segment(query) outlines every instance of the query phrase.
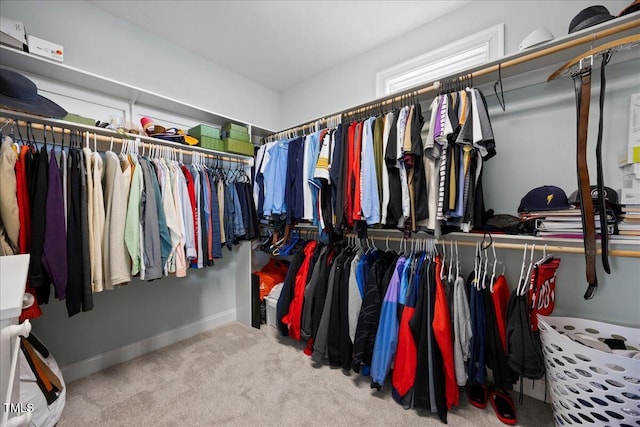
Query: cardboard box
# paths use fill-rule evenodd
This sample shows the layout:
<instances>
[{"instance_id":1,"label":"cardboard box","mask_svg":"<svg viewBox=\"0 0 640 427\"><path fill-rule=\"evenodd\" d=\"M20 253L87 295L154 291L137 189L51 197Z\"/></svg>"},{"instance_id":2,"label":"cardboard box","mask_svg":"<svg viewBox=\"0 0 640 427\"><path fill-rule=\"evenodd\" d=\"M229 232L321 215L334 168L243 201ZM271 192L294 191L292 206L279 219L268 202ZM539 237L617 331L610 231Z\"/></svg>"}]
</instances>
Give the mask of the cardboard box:
<instances>
[{"instance_id":1,"label":"cardboard box","mask_svg":"<svg viewBox=\"0 0 640 427\"><path fill-rule=\"evenodd\" d=\"M28 51L27 46L27 41L25 29L23 22L7 18L3 16L0 16L0 44L6 45L12 47L25 51Z\"/></svg>"},{"instance_id":2,"label":"cardboard box","mask_svg":"<svg viewBox=\"0 0 640 427\"><path fill-rule=\"evenodd\" d=\"M222 130L226 131L230 131L231 130L237 132L248 133L248 128L244 126L232 123L228 123L222 126Z\"/></svg>"},{"instance_id":3,"label":"cardboard box","mask_svg":"<svg viewBox=\"0 0 640 427\"><path fill-rule=\"evenodd\" d=\"M223 130L222 133L222 137L223 139L228 138L235 139L241 141L250 142L250 135L247 133L239 132L232 130Z\"/></svg>"},{"instance_id":4,"label":"cardboard box","mask_svg":"<svg viewBox=\"0 0 640 427\"><path fill-rule=\"evenodd\" d=\"M43 57L61 62L63 62L63 46L50 42L46 40L35 37L36 36L29 35L28 38L29 52Z\"/></svg>"},{"instance_id":5,"label":"cardboard box","mask_svg":"<svg viewBox=\"0 0 640 427\"><path fill-rule=\"evenodd\" d=\"M205 125L199 125L189 129L188 134L197 138L201 140L204 136L220 140L220 129L211 126Z\"/></svg>"},{"instance_id":6,"label":"cardboard box","mask_svg":"<svg viewBox=\"0 0 640 427\"><path fill-rule=\"evenodd\" d=\"M254 156L254 147L252 143L238 140L230 138L223 139L226 146L226 151L232 153L240 154L248 156Z\"/></svg>"}]
</instances>

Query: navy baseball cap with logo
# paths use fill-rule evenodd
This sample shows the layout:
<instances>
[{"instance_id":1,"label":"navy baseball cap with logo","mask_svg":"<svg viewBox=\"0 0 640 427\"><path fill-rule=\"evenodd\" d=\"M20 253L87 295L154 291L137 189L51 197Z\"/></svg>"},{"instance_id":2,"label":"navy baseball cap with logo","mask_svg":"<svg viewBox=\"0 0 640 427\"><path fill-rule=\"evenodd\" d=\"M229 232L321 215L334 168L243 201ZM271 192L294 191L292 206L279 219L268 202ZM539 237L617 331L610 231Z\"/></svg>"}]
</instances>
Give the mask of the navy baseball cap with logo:
<instances>
[{"instance_id":1,"label":"navy baseball cap with logo","mask_svg":"<svg viewBox=\"0 0 640 427\"><path fill-rule=\"evenodd\" d=\"M559 187L547 185L535 188L528 192L521 200L518 212L545 211L568 209L572 208L571 207L565 192Z\"/></svg>"}]
</instances>

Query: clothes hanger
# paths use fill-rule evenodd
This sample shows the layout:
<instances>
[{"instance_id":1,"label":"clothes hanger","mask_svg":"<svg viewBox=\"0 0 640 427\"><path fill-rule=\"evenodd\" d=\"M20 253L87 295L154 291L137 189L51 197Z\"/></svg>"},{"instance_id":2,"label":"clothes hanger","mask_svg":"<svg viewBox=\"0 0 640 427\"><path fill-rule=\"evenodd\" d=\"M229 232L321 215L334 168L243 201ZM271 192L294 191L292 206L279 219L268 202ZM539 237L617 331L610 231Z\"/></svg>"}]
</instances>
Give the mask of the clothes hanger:
<instances>
[{"instance_id":1,"label":"clothes hanger","mask_svg":"<svg viewBox=\"0 0 640 427\"><path fill-rule=\"evenodd\" d=\"M620 38L603 44L603 45L593 48L582 54L572 59L563 65L549 76L547 80L549 82L559 77L567 72L576 65L578 65L582 68L581 61L590 57L592 58L606 51L617 48L620 50L624 49L626 45L632 45L628 47L631 48L635 46L635 44L640 43L640 34L639 34L629 36Z\"/></svg>"},{"instance_id":2,"label":"clothes hanger","mask_svg":"<svg viewBox=\"0 0 640 427\"><path fill-rule=\"evenodd\" d=\"M473 287L478 290L478 286L479 278L478 280L479 272L479 264L481 264L480 253L480 242L476 241L475 247L474 266L474 278L472 282Z\"/></svg>"},{"instance_id":3,"label":"clothes hanger","mask_svg":"<svg viewBox=\"0 0 640 427\"><path fill-rule=\"evenodd\" d=\"M521 290L523 283L523 276L525 269L526 258L528 246L528 243L525 243L520 273L516 290L516 295L520 295L522 294L522 290Z\"/></svg>"},{"instance_id":4,"label":"clothes hanger","mask_svg":"<svg viewBox=\"0 0 640 427\"><path fill-rule=\"evenodd\" d=\"M498 63L498 81L497 79L493 86L496 97L496 98L503 111L503 112L507 110L506 109L504 98L502 81L501 70L501 63ZM497 89L499 86L500 92L499 96L497 90Z\"/></svg>"},{"instance_id":5,"label":"clothes hanger","mask_svg":"<svg viewBox=\"0 0 640 427\"><path fill-rule=\"evenodd\" d=\"M492 269L492 273L490 281L490 292L493 293L494 284L496 275L496 269L497 259L495 245L492 245L492 249L494 260Z\"/></svg>"},{"instance_id":6,"label":"clothes hanger","mask_svg":"<svg viewBox=\"0 0 640 427\"><path fill-rule=\"evenodd\" d=\"M533 258L535 250L535 243L534 243L531 250L529 262L529 266L525 277L525 282L521 295L525 294L527 290L527 283L531 277L531 273L533 265Z\"/></svg>"},{"instance_id":7,"label":"clothes hanger","mask_svg":"<svg viewBox=\"0 0 640 427\"><path fill-rule=\"evenodd\" d=\"M458 242L456 239L455 244L456 263L456 278L460 277L460 264L458 248Z\"/></svg>"}]
</instances>

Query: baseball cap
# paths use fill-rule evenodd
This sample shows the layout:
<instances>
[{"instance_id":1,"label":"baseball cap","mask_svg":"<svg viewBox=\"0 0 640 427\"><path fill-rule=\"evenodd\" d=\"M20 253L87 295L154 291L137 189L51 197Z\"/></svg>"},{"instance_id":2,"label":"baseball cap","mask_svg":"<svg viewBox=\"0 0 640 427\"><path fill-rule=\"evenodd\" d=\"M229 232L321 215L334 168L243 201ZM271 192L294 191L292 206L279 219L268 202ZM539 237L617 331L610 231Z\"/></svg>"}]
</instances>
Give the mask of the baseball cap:
<instances>
[{"instance_id":1,"label":"baseball cap","mask_svg":"<svg viewBox=\"0 0 640 427\"><path fill-rule=\"evenodd\" d=\"M617 192L609 187L604 186L603 189L606 204L607 203L614 204L618 204L618 196ZM578 190L577 190L570 194L569 201L572 204L580 204L580 195ZM594 201L598 201L598 187L595 185L590 186L591 196Z\"/></svg>"},{"instance_id":2,"label":"baseball cap","mask_svg":"<svg viewBox=\"0 0 640 427\"><path fill-rule=\"evenodd\" d=\"M543 211L570 209L571 207L565 192L561 188L554 186L547 185L531 189L521 200L518 208L518 212Z\"/></svg>"}]
</instances>

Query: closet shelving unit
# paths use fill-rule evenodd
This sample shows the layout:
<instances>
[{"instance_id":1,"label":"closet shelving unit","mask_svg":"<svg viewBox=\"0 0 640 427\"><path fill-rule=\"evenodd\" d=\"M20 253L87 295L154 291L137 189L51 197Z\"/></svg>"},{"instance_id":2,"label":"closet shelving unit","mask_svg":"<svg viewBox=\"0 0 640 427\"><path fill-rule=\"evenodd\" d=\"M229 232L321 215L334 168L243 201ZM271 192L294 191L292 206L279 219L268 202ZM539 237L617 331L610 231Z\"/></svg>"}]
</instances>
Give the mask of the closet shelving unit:
<instances>
[{"instance_id":1,"label":"closet shelving unit","mask_svg":"<svg viewBox=\"0 0 640 427\"><path fill-rule=\"evenodd\" d=\"M229 122L246 126L254 142L274 131L258 125L221 114L156 93L64 64L26 53L15 49L0 45L0 66L22 73L56 83L63 87L94 95L101 95L109 99L127 102L129 117L134 117L136 110L144 111L145 107L192 120L191 121L220 127ZM12 125L6 121L16 120L23 124L30 122L34 130L41 132L46 125L49 133L52 125L57 133L63 132L67 133L71 130L89 133L92 145L94 134L102 147L109 146L112 136L116 144L126 139L134 140L138 138L146 145L150 144L169 147L179 150L186 156L196 152L230 162L232 168L235 161L243 167L253 166L253 157L206 149L198 146L190 146L141 135L130 134L124 135L112 130L65 121L49 119L6 110L0 110L0 127ZM250 286L252 253L250 247L250 242L243 242L235 248L236 266L234 274L235 290L235 306L236 320L246 325L251 325L251 291ZM185 162L191 161L185 156Z\"/></svg>"},{"instance_id":2,"label":"closet shelving unit","mask_svg":"<svg viewBox=\"0 0 640 427\"><path fill-rule=\"evenodd\" d=\"M510 90L517 89L547 81L548 76L563 64L587 51L595 44L599 45L624 37L635 35L640 32L640 17L637 13L609 21L553 40L542 45L506 56L487 64L430 82L344 110L278 132L278 134L302 131L317 123L323 124L335 116L349 117L369 111L375 111L379 108L404 99L409 96L422 102L438 91L441 83L463 76L471 77L475 87L488 88L492 92L491 85L498 80L498 73L501 73L502 84L508 83ZM530 236L492 234L491 238L497 248L522 250L526 246L536 245L536 250L550 250L560 253L584 253L582 239L554 239ZM609 255L614 256L640 258L640 238L636 240L609 240ZM454 232L442 237L448 241L452 240L459 241L462 246L474 246L476 242L485 236L481 233L470 233ZM403 240L400 231L385 229L368 229L369 235L382 242L389 236L389 240ZM618 63L640 58L640 48L617 52L613 57L611 63ZM308 231L318 229L308 225L298 225L297 229ZM417 239L429 237L421 232L412 236ZM596 243L600 254L600 242Z\"/></svg>"},{"instance_id":3,"label":"closet shelving unit","mask_svg":"<svg viewBox=\"0 0 640 427\"><path fill-rule=\"evenodd\" d=\"M84 89L90 92L102 94L115 98L127 101L131 110L135 105L148 106L189 118L202 123L220 126L225 123L230 122L247 126L252 137L262 137L273 133L268 129L254 124L221 114L156 93L64 64L0 45L0 65L18 71L40 76L69 86Z\"/></svg>"}]
</instances>

